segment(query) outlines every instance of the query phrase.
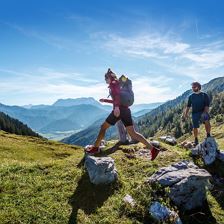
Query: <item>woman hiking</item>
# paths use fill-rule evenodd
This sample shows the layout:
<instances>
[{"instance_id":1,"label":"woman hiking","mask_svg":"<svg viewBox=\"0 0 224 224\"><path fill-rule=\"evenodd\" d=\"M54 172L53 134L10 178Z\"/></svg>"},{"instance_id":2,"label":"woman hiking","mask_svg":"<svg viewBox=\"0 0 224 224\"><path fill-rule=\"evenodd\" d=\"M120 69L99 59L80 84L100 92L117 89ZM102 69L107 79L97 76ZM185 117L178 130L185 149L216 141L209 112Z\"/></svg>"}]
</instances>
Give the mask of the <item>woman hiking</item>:
<instances>
[{"instance_id":1,"label":"woman hiking","mask_svg":"<svg viewBox=\"0 0 224 224\"><path fill-rule=\"evenodd\" d=\"M94 154L100 152L100 144L102 139L104 138L106 130L112 125L115 125L117 121L121 120L131 138L136 140L144 144L147 148L151 150L151 160L154 160L157 156L159 152L159 150L154 147L151 143L147 141L145 137L136 131L134 127L130 109L128 105L123 105L121 101L121 88L120 83L116 76L117 75L110 70L109 68L105 75L105 79L106 83L110 86L108 86L112 100L106 99L100 99L100 102L105 102L114 104L113 105L113 109L112 111L101 126L101 127L94 145L88 146L86 149L86 153L89 154Z\"/></svg>"}]
</instances>

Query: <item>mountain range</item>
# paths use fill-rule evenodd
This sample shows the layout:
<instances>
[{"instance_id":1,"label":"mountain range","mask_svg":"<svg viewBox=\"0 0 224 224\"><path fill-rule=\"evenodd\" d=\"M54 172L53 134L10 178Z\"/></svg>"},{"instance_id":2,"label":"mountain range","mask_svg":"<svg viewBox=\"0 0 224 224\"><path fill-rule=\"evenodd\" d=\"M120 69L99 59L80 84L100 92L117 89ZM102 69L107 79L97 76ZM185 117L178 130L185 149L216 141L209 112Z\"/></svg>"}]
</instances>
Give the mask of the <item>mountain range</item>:
<instances>
[{"instance_id":1,"label":"mountain range","mask_svg":"<svg viewBox=\"0 0 224 224\"><path fill-rule=\"evenodd\" d=\"M85 129L91 125L97 120L105 118L109 113L112 109L112 105L104 105L100 103L91 97L86 98L68 99L60 99L51 105L26 105L22 107L18 106L8 106L0 103L0 111L5 113L14 118L19 120L41 135L50 139L54 139L59 140L77 132ZM133 105L133 110L141 115L162 103L154 103L152 104L145 104Z\"/></svg>"}]
</instances>

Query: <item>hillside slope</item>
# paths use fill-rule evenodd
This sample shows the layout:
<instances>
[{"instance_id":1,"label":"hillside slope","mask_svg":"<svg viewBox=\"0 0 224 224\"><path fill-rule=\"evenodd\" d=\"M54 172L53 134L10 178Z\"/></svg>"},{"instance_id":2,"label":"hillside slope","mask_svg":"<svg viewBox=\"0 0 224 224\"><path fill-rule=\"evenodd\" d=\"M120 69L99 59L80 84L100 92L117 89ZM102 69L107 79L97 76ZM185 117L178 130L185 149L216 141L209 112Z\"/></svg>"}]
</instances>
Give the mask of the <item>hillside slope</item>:
<instances>
[{"instance_id":1,"label":"hillside slope","mask_svg":"<svg viewBox=\"0 0 224 224\"><path fill-rule=\"evenodd\" d=\"M36 133L30 128L26 125L19 121L19 120L12 118L4 113L2 112L0 112L0 130L2 130L11 133L21 135L25 135L30 136L41 137Z\"/></svg>"},{"instance_id":2,"label":"hillside slope","mask_svg":"<svg viewBox=\"0 0 224 224\"><path fill-rule=\"evenodd\" d=\"M154 116L158 114L158 113L165 112L167 109L175 107L187 100L188 96L191 94L192 90L187 90L181 95L176 98L165 103L154 109L147 114L142 117L143 118L147 119L147 117ZM224 77L220 77L213 79L207 83L201 86L203 91L208 93L211 92L214 94L224 91Z\"/></svg>"},{"instance_id":3,"label":"hillside slope","mask_svg":"<svg viewBox=\"0 0 224 224\"><path fill-rule=\"evenodd\" d=\"M175 99L164 104L153 110L147 114L139 118L138 119L138 125L140 132L144 134L144 136L148 137L156 135L156 133L162 131L173 135L178 138L184 134L191 131L192 127L190 118L184 124L181 120L181 116L183 112L184 107L186 107L186 101L191 92L192 91L188 91L183 94ZM211 100L210 109L210 114L212 118L217 116L222 117L224 113L223 98L224 100L224 77L214 79L209 82L203 86L203 91L207 92Z\"/></svg>"},{"instance_id":4,"label":"hillside slope","mask_svg":"<svg viewBox=\"0 0 224 224\"><path fill-rule=\"evenodd\" d=\"M97 137L99 129L100 131L100 126L101 126L105 119L106 118L103 118L96 121L87 128L66 138L62 139L61 142L68 144L78 145L82 146L86 146L88 144L93 144ZM105 138L106 140L117 137L117 130L115 126L113 126L109 129L108 129L105 135Z\"/></svg>"},{"instance_id":5,"label":"hillside slope","mask_svg":"<svg viewBox=\"0 0 224 224\"><path fill-rule=\"evenodd\" d=\"M110 148L115 142L109 142L102 155L108 155L115 159L116 167L119 174L119 181L113 185L96 187L91 184L83 166L83 149L78 147L31 137L25 137L10 134L0 131L0 156L1 160L0 173L1 184L0 187L0 224L35 223L35 224L84 223L121 223L125 224L138 223L154 223L147 211L149 203L154 200L155 189L144 184L146 178L153 174L160 167L185 159L190 159L188 151L177 147L170 146L163 144L167 151L162 152L155 161L152 162L147 159L141 158L128 159L129 151L137 150L143 146L140 144L129 146L124 146L113 153ZM204 209L190 214L180 214L182 220L184 224L191 223L202 223L206 224L211 223L224 223L224 195L223 191L215 187L208 195L208 204ZM224 126L214 123L215 127L213 131L221 148L224 149ZM125 194L131 194L139 206L132 208L126 205L123 201ZM219 170L219 175L224 177L224 168L217 162L214 167ZM161 197L159 200L166 204L173 206L166 197ZM185 138L191 138L191 136L185 136ZM199 160L197 164L201 164Z\"/></svg>"}]
</instances>

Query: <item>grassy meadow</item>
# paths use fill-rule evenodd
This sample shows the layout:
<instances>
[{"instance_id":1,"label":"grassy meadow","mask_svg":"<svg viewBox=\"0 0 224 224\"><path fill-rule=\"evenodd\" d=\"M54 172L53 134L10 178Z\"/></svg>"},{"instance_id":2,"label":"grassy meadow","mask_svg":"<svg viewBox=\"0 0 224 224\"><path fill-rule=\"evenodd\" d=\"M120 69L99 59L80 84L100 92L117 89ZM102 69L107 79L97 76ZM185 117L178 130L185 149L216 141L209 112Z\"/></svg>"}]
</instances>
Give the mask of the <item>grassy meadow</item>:
<instances>
[{"instance_id":1,"label":"grassy meadow","mask_svg":"<svg viewBox=\"0 0 224 224\"><path fill-rule=\"evenodd\" d=\"M38 224L91 223L100 223L104 224L117 223L156 223L148 213L148 206L151 201L158 200L176 210L178 210L172 203L166 195L166 189L163 189L159 186L151 186L145 183L146 179L161 167L166 166L184 159L192 160L188 151L177 146L170 146L163 143L162 144L166 151L161 152L156 160L152 162L147 158L132 157L128 156L144 146L140 144L125 146L114 149L114 141L108 142L104 151L100 156L110 156L114 158L119 175L119 180L114 184L103 186L94 186L89 181L88 175L85 171L83 164L83 148L76 146L72 146L53 141L50 141L33 137L27 137L9 134L0 130L0 156L1 160L0 169L0 224L28 224L33 223ZM208 193L208 200L203 209L194 211L187 213L179 212L183 223L224 223L224 186L220 185L215 185L213 189ZM218 161L210 167L204 167L203 162L199 159L194 159L196 164L208 170L213 174L224 178L224 164ZM213 135L215 136L220 148L224 150L224 124L213 124ZM132 207L124 202L123 199L126 194L130 194L136 202L136 206ZM192 136L184 136L181 140L188 138L192 140ZM202 130L199 138L202 140L204 135Z\"/></svg>"}]
</instances>

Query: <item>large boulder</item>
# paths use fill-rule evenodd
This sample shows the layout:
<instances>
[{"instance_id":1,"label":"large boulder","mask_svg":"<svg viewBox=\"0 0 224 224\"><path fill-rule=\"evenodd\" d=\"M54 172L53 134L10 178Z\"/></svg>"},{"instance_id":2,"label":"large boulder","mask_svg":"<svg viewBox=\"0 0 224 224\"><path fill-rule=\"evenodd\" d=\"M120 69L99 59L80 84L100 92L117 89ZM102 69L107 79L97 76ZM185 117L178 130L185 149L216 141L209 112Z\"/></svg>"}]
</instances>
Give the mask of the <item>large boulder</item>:
<instances>
[{"instance_id":1,"label":"large boulder","mask_svg":"<svg viewBox=\"0 0 224 224\"><path fill-rule=\"evenodd\" d=\"M202 206L203 203L206 199L206 192L207 188L211 188L210 179L212 178L210 174L205 170L201 169L191 162L187 161L183 161L178 163L177 163L167 167L162 168L154 174L149 178L149 183L157 182L161 184L162 186L170 188L169 196L175 204L184 210L190 210L194 208Z\"/></svg>"},{"instance_id":2,"label":"large boulder","mask_svg":"<svg viewBox=\"0 0 224 224\"><path fill-rule=\"evenodd\" d=\"M110 157L102 157L86 156L85 161L85 166L88 172L90 180L90 182L97 185L100 184L108 184L113 182L117 179L118 175L117 170L116 171L114 160Z\"/></svg>"},{"instance_id":3,"label":"large boulder","mask_svg":"<svg viewBox=\"0 0 224 224\"><path fill-rule=\"evenodd\" d=\"M203 142L199 144L194 148L192 150L192 155L198 155L202 156L202 157L204 161L205 165L209 165L213 163L215 160L217 155L218 147L218 146L214 138L212 137L207 137Z\"/></svg>"}]
</instances>

